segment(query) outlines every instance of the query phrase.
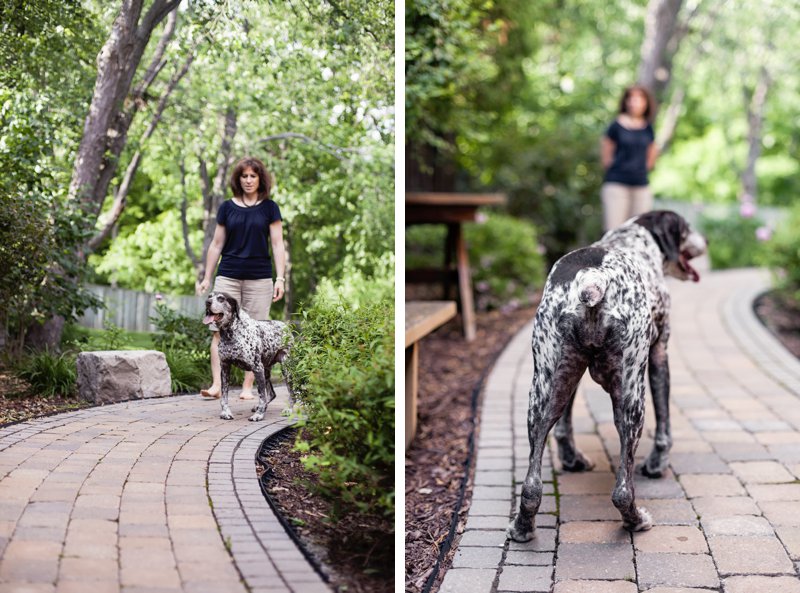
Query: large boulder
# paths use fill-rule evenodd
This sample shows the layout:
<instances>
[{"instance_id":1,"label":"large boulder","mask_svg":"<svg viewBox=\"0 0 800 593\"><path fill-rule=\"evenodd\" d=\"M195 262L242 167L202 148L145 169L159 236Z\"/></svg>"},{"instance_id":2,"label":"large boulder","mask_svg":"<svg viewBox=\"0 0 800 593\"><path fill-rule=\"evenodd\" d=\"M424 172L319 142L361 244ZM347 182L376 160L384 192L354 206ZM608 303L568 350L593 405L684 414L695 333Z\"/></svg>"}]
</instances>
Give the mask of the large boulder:
<instances>
[{"instance_id":1,"label":"large boulder","mask_svg":"<svg viewBox=\"0 0 800 593\"><path fill-rule=\"evenodd\" d=\"M171 375L165 356L162 352L150 350L133 350L131 351L97 351L79 353L77 360L77 385L81 397L96 404L112 403L130 400L163 396L171 394Z\"/></svg>"}]
</instances>

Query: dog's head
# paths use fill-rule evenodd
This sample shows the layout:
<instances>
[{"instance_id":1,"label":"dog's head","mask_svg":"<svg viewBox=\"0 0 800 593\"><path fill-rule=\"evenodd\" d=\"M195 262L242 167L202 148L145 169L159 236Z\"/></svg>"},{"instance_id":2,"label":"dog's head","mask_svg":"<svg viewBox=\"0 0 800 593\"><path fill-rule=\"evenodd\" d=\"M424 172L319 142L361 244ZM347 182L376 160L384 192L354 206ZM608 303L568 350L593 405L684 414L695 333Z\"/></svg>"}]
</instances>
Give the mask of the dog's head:
<instances>
[{"instance_id":1,"label":"dog's head","mask_svg":"<svg viewBox=\"0 0 800 593\"><path fill-rule=\"evenodd\" d=\"M705 253L707 248L707 241L705 237L690 227L684 218L672 211L661 210L648 212L635 218L633 222L642 226L650 232L662 253L664 258L664 267L665 273L681 280L699 281L700 277L698 273L690 264L690 260Z\"/></svg>"},{"instance_id":2,"label":"dog's head","mask_svg":"<svg viewBox=\"0 0 800 593\"><path fill-rule=\"evenodd\" d=\"M221 292L212 292L206 299L206 314L202 322L207 325L213 322L219 329L223 329L229 326L235 320L239 318L239 304L235 298Z\"/></svg>"}]
</instances>

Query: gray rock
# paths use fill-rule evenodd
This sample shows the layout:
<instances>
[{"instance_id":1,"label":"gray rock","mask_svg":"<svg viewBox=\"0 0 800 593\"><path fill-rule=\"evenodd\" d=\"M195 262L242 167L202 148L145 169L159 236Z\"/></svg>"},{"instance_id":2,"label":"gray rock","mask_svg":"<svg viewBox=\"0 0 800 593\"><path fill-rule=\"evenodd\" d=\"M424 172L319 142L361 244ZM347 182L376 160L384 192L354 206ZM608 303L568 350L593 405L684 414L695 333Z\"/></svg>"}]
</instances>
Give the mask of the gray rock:
<instances>
[{"instance_id":1,"label":"gray rock","mask_svg":"<svg viewBox=\"0 0 800 593\"><path fill-rule=\"evenodd\" d=\"M130 351L100 351L79 353L77 360L77 383L79 392L82 398L97 404L163 396L171 394L171 380L170 371L163 352L150 350L134 350Z\"/></svg>"}]
</instances>

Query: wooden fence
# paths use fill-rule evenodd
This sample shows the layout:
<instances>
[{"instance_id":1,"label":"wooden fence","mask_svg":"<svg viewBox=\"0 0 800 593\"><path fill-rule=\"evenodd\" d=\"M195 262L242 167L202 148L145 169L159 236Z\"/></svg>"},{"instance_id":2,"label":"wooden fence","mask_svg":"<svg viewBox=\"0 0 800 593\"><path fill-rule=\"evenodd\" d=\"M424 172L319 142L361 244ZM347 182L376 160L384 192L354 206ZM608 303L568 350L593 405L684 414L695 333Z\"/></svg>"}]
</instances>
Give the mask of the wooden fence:
<instances>
[{"instance_id":1,"label":"wooden fence","mask_svg":"<svg viewBox=\"0 0 800 593\"><path fill-rule=\"evenodd\" d=\"M86 327L98 329L103 329L104 322L108 320L117 326L129 331L157 331L156 327L151 323L150 317L155 315L155 305L160 299L173 309L177 310L186 315L201 318L205 309L205 297L199 296L184 296L158 295L130 290L105 286L89 285L88 288L105 303L106 308L97 310L87 310L79 320L79 324Z\"/></svg>"}]
</instances>

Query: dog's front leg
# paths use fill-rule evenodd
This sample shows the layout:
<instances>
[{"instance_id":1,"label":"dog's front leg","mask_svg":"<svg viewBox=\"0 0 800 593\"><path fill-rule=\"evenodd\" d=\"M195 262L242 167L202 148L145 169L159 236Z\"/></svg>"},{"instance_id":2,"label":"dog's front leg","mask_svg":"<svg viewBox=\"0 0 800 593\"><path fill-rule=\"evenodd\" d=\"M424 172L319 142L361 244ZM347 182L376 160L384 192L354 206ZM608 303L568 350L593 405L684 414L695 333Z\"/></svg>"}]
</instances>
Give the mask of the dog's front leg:
<instances>
[{"instance_id":1,"label":"dog's front leg","mask_svg":"<svg viewBox=\"0 0 800 593\"><path fill-rule=\"evenodd\" d=\"M267 406L266 387L265 370L263 364L254 365L253 371L255 376L259 398L259 399L253 414L249 419L251 421L261 421L264 417Z\"/></svg>"},{"instance_id":2,"label":"dog's front leg","mask_svg":"<svg viewBox=\"0 0 800 593\"><path fill-rule=\"evenodd\" d=\"M656 422L656 429L653 449L647 459L638 468L643 475L652 478L661 478L668 468L669 460L669 453L672 443L669 409L670 378L667 351L667 340L663 336L651 347L648 364L650 386L653 399Z\"/></svg>"},{"instance_id":3,"label":"dog's front leg","mask_svg":"<svg viewBox=\"0 0 800 593\"><path fill-rule=\"evenodd\" d=\"M221 409L220 418L228 420L233 420L233 415L230 409L228 397L229 393L229 383L231 363L228 361L221 361Z\"/></svg>"},{"instance_id":4,"label":"dog's front leg","mask_svg":"<svg viewBox=\"0 0 800 593\"><path fill-rule=\"evenodd\" d=\"M577 388L571 396L564 412L556 424L554 429L554 433L558 446L559 457L564 471L575 472L589 471L595 467L594 462L580 451L575 444L573 427L572 422L572 410Z\"/></svg>"}]
</instances>

